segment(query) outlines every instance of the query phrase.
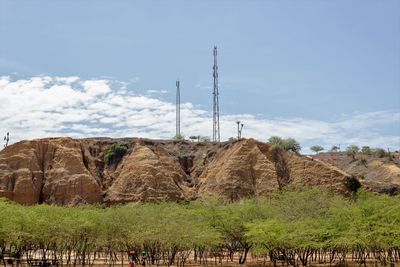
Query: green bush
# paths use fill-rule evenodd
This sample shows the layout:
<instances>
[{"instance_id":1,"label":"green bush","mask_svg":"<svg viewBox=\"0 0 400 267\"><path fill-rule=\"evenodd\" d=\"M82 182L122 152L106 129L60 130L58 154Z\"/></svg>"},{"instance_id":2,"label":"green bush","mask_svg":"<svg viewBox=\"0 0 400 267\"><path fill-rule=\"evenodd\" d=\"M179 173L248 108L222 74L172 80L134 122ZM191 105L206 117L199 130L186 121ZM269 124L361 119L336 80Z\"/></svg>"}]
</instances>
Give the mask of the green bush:
<instances>
[{"instance_id":1,"label":"green bush","mask_svg":"<svg viewBox=\"0 0 400 267\"><path fill-rule=\"evenodd\" d=\"M291 138L282 139L281 137L277 136L271 136L268 140L268 141L271 145L275 145L280 147L286 151L291 151L295 153L300 153L301 147L300 145L295 139Z\"/></svg>"},{"instance_id":2,"label":"green bush","mask_svg":"<svg viewBox=\"0 0 400 267\"><path fill-rule=\"evenodd\" d=\"M358 146L354 145L351 145L346 148L346 153L347 155L352 157L354 161L355 160L356 160L355 156L359 151L360 150Z\"/></svg>"},{"instance_id":3,"label":"green bush","mask_svg":"<svg viewBox=\"0 0 400 267\"><path fill-rule=\"evenodd\" d=\"M126 145L122 145L117 143L114 143L105 151L104 156L104 161L106 165L109 165L114 164L119 162L126 153L128 149Z\"/></svg>"},{"instance_id":4,"label":"green bush","mask_svg":"<svg viewBox=\"0 0 400 267\"><path fill-rule=\"evenodd\" d=\"M324 149L323 147L318 145L313 145L315 146L311 146L310 149L311 150L315 152L317 154L321 151L325 150Z\"/></svg>"},{"instance_id":5,"label":"green bush","mask_svg":"<svg viewBox=\"0 0 400 267\"><path fill-rule=\"evenodd\" d=\"M173 139L177 140L181 140L179 141L184 140L185 140L185 137L183 135L179 134L178 134L174 136Z\"/></svg>"},{"instance_id":6,"label":"green bush","mask_svg":"<svg viewBox=\"0 0 400 267\"><path fill-rule=\"evenodd\" d=\"M377 148L373 150L374 157L375 156L379 158L384 158L386 155L386 151L384 149L380 148Z\"/></svg>"},{"instance_id":7,"label":"green bush","mask_svg":"<svg viewBox=\"0 0 400 267\"><path fill-rule=\"evenodd\" d=\"M364 146L361 148L361 152L366 155L371 155L372 153L372 151L370 147L368 146Z\"/></svg>"}]
</instances>

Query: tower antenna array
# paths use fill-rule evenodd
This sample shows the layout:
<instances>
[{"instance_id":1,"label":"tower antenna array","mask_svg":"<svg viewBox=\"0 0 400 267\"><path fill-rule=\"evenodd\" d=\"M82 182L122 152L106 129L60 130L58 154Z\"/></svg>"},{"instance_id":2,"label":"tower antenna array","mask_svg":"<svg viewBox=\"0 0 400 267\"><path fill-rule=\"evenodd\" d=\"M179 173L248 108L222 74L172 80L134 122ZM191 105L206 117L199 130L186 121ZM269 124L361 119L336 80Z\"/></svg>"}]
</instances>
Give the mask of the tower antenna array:
<instances>
[{"instance_id":1,"label":"tower antenna array","mask_svg":"<svg viewBox=\"0 0 400 267\"><path fill-rule=\"evenodd\" d=\"M180 82L178 79L176 82L176 138L179 138L180 136Z\"/></svg>"},{"instance_id":2,"label":"tower antenna array","mask_svg":"<svg viewBox=\"0 0 400 267\"><path fill-rule=\"evenodd\" d=\"M220 132L219 111L219 99L218 80L218 76L217 55L217 46L214 46L213 54L214 58L213 75L214 82L213 91L213 141L216 142L216 141L220 142Z\"/></svg>"}]
</instances>

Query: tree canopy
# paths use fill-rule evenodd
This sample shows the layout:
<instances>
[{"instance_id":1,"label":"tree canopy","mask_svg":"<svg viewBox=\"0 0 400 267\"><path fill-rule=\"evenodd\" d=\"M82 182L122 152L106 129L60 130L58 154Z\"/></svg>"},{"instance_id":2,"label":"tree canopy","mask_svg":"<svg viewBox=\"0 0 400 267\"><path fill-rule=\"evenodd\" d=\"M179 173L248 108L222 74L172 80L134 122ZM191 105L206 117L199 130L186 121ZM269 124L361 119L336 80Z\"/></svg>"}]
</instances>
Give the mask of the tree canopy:
<instances>
[{"instance_id":1,"label":"tree canopy","mask_svg":"<svg viewBox=\"0 0 400 267\"><path fill-rule=\"evenodd\" d=\"M310 149L311 150L315 152L317 154L321 151L325 150L324 149L323 147L318 145L313 145L315 146L311 146Z\"/></svg>"},{"instance_id":2,"label":"tree canopy","mask_svg":"<svg viewBox=\"0 0 400 267\"><path fill-rule=\"evenodd\" d=\"M314 265L319 261L341 264L348 260L345 254L352 253L354 261L362 262L368 257L379 264L399 263L400 243L400 196L376 195L360 190L350 199L320 188L287 189L261 197L227 204L221 200L213 198L185 203L162 202L146 203L137 203L105 207L101 205L73 207L62 207L42 205L24 206L0 199L0 255L9 248L19 252L22 260L29 260L35 255L39 255L41 259L54 259L67 264L93 264L101 254L110 263L122 258L130 248L143 248L148 256L148 264L183 265L191 255L195 255L194 260L201 264L212 258L220 261L226 254L229 260L239 259L239 263L245 263L249 252L254 256L264 257L274 262L283 261L291 265L300 264L307 266L312 260Z\"/></svg>"},{"instance_id":3,"label":"tree canopy","mask_svg":"<svg viewBox=\"0 0 400 267\"><path fill-rule=\"evenodd\" d=\"M295 153L299 153L301 149L301 147L300 145L295 139L291 138L287 138L285 139L278 136L271 136L268 140L269 143L273 145L278 146L287 151L291 151Z\"/></svg>"}]
</instances>

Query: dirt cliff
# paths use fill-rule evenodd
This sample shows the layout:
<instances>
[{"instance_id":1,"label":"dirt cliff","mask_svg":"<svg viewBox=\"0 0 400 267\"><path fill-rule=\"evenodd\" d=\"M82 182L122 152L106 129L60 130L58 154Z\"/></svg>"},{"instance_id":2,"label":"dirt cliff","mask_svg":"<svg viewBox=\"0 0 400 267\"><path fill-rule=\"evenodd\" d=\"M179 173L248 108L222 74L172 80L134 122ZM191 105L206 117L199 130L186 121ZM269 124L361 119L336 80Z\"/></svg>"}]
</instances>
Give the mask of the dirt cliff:
<instances>
[{"instance_id":1,"label":"dirt cliff","mask_svg":"<svg viewBox=\"0 0 400 267\"><path fill-rule=\"evenodd\" d=\"M373 155L367 155L360 153L353 157L349 156L342 152L329 152L327 153L323 153L313 156L315 159L338 168L351 175L356 176L364 187L380 193L386 193L394 195L396 194L400 194L400 153L391 153L390 157L387 155L381 158Z\"/></svg>"},{"instance_id":2,"label":"dirt cliff","mask_svg":"<svg viewBox=\"0 0 400 267\"><path fill-rule=\"evenodd\" d=\"M47 203L65 205L102 202L111 203L120 203L134 201L162 199L179 200L190 200L215 195L231 200L264 194L278 189L283 179L287 184L324 186L342 193L347 191L345 184L348 174L324 163L291 153L280 151L278 157L272 154L269 145L252 139L246 139L233 142L215 143L209 142L201 143L184 141L156 140L133 138L112 139L104 138L73 139L67 138L49 138L21 142L11 145L0 151L0 195L24 204ZM104 153L114 143L127 146L127 152L119 162L108 165L104 161Z\"/></svg>"}]
</instances>

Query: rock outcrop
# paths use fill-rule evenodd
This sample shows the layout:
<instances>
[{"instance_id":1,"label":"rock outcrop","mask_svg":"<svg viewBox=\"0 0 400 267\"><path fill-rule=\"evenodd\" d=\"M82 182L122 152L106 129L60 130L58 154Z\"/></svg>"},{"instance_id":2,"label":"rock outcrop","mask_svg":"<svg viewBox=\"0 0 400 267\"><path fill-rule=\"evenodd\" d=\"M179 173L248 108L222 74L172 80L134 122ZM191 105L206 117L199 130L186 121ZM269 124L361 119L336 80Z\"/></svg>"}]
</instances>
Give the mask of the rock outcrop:
<instances>
[{"instance_id":1,"label":"rock outcrop","mask_svg":"<svg viewBox=\"0 0 400 267\"><path fill-rule=\"evenodd\" d=\"M135 201L164 199L175 200L190 200L214 195L224 197L229 200L261 195L279 188L279 180L284 174L290 184L323 186L342 193L347 191L345 184L348 175L330 165L291 153L280 152L279 161L271 154L269 145L252 139L246 139L234 142L216 143L209 142L201 143L182 141L153 140L133 138L114 139L106 138L73 139L67 138L49 138L45 139L18 142L0 151L0 197L6 197L22 204L47 203L65 205L73 205L83 203L121 203ZM123 144L129 149L119 162L107 166L103 160L105 151L113 143Z\"/></svg>"},{"instance_id":2,"label":"rock outcrop","mask_svg":"<svg viewBox=\"0 0 400 267\"><path fill-rule=\"evenodd\" d=\"M131 153L125 157L114 173L115 179L106 194L105 200L109 202L121 202L156 199L165 198L173 200L185 199L190 197L191 193L191 189L189 188L190 180L177 160L163 148L159 145L149 146L138 143L134 143Z\"/></svg>"},{"instance_id":3,"label":"rock outcrop","mask_svg":"<svg viewBox=\"0 0 400 267\"><path fill-rule=\"evenodd\" d=\"M0 152L0 196L5 196L17 202L26 204L43 203L67 204L100 202L102 199L100 186L89 171L86 165L87 163L85 147L81 140L63 139L50 139L29 141L25 141L9 146Z\"/></svg>"}]
</instances>

